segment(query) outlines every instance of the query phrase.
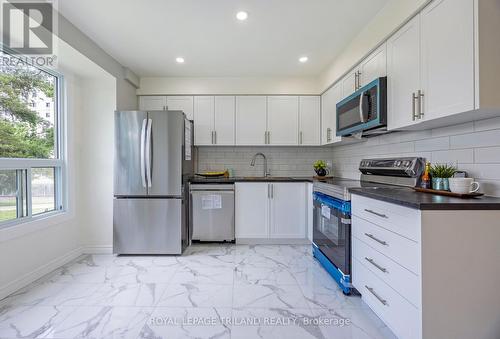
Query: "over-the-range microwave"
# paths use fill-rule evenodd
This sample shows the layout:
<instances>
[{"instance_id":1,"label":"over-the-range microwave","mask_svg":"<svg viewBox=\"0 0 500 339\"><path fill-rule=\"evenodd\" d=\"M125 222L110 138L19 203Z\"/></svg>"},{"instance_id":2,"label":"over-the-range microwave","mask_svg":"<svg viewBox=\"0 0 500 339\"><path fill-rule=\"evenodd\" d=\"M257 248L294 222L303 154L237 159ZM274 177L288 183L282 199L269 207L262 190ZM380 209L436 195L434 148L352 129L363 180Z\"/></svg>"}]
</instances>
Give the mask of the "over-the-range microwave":
<instances>
[{"instance_id":1,"label":"over-the-range microwave","mask_svg":"<svg viewBox=\"0 0 500 339\"><path fill-rule=\"evenodd\" d=\"M387 124L387 77L381 77L369 83L338 103L336 106L337 129L336 136L348 136L357 133L362 132L366 134L385 132Z\"/></svg>"}]
</instances>

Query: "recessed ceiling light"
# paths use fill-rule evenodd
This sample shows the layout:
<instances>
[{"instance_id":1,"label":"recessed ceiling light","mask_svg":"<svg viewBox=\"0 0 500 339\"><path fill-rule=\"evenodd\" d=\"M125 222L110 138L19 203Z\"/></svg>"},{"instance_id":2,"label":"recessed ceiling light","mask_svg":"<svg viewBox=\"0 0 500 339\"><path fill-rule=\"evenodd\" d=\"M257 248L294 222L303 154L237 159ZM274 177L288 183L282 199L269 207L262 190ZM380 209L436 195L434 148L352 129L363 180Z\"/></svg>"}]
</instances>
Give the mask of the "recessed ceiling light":
<instances>
[{"instance_id":1,"label":"recessed ceiling light","mask_svg":"<svg viewBox=\"0 0 500 339\"><path fill-rule=\"evenodd\" d=\"M236 18L241 21L245 21L248 17L248 13L244 11L239 11L238 13L237 11Z\"/></svg>"},{"instance_id":2,"label":"recessed ceiling light","mask_svg":"<svg viewBox=\"0 0 500 339\"><path fill-rule=\"evenodd\" d=\"M177 63L184 63L185 61L183 57L177 57L176 60Z\"/></svg>"},{"instance_id":3,"label":"recessed ceiling light","mask_svg":"<svg viewBox=\"0 0 500 339\"><path fill-rule=\"evenodd\" d=\"M307 56L303 56L299 58L299 62L304 63L306 63L308 61L308 57Z\"/></svg>"}]
</instances>

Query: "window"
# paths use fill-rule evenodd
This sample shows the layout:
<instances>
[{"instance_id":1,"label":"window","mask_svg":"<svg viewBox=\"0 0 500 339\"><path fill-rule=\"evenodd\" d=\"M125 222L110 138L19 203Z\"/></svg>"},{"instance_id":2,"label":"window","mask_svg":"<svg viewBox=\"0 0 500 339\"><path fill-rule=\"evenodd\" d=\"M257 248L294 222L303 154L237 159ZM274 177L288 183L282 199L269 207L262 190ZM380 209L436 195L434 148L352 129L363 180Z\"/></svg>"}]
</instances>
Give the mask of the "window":
<instances>
[{"instance_id":1,"label":"window","mask_svg":"<svg viewBox=\"0 0 500 339\"><path fill-rule=\"evenodd\" d=\"M3 62L0 65L0 228L9 225L56 213L64 209L63 182L65 167L63 156L61 104L61 94L62 78L59 74L21 62L16 62L13 56L0 52L0 57ZM34 98L46 103L44 107L36 104Z\"/></svg>"}]
</instances>

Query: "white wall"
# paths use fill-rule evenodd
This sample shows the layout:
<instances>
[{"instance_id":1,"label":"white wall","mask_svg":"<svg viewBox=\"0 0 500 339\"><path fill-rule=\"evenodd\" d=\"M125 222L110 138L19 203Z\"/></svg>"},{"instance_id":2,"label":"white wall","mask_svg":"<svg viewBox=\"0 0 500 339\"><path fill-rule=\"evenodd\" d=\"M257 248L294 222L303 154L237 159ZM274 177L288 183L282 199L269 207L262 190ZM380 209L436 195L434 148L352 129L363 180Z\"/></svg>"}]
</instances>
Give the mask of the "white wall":
<instances>
[{"instance_id":1,"label":"white wall","mask_svg":"<svg viewBox=\"0 0 500 339\"><path fill-rule=\"evenodd\" d=\"M291 94L317 94L319 90L316 77L292 78L294 77L254 78L232 78L228 77L214 78L176 77L144 77L140 79L140 87L137 91L137 95L188 94L208 95L213 94Z\"/></svg>"},{"instance_id":2,"label":"white wall","mask_svg":"<svg viewBox=\"0 0 500 339\"><path fill-rule=\"evenodd\" d=\"M116 84L115 79L111 76L104 73L97 77L84 78L81 83L81 95L83 99L82 112L78 118L78 152L80 159L78 169L80 173L78 177L79 183L79 202L78 206L79 220L82 232L81 243L86 253L111 253L112 247L113 182L114 140L114 115Z\"/></svg>"},{"instance_id":3,"label":"white wall","mask_svg":"<svg viewBox=\"0 0 500 339\"><path fill-rule=\"evenodd\" d=\"M421 156L434 163L450 163L458 166L459 170L465 170L482 184L481 191L488 195L500 197L500 118L495 118L425 131L393 133L371 138L361 143L333 148L334 174L341 177L359 179L360 173L358 169L359 163L363 158L376 158L406 156Z\"/></svg>"}]
</instances>

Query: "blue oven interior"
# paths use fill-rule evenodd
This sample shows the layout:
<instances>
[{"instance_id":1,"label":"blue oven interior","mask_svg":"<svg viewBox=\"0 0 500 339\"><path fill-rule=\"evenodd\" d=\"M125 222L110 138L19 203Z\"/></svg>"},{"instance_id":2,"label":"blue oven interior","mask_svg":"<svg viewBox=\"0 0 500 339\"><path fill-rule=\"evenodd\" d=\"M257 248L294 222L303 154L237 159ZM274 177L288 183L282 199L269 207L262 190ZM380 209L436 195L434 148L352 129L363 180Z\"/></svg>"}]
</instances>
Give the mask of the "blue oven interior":
<instances>
[{"instance_id":1,"label":"blue oven interior","mask_svg":"<svg viewBox=\"0 0 500 339\"><path fill-rule=\"evenodd\" d=\"M351 205L350 201L345 201L334 198L318 192L314 192L313 237L313 254L329 273L338 283L345 294L349 294L351 290Z\"/></svg>"}]
</instances>

